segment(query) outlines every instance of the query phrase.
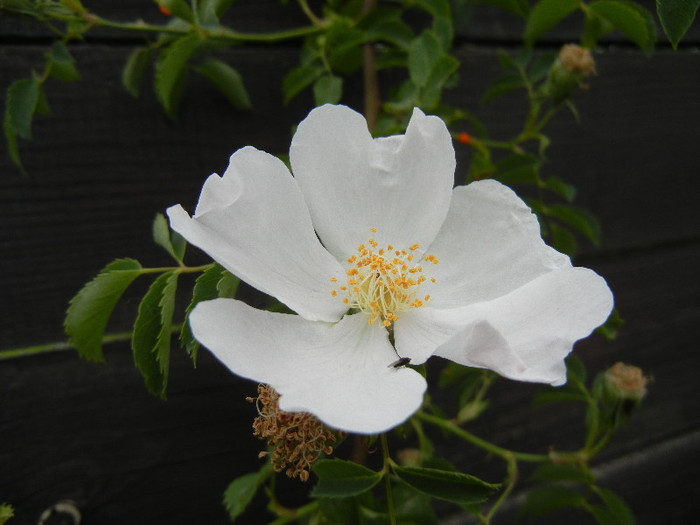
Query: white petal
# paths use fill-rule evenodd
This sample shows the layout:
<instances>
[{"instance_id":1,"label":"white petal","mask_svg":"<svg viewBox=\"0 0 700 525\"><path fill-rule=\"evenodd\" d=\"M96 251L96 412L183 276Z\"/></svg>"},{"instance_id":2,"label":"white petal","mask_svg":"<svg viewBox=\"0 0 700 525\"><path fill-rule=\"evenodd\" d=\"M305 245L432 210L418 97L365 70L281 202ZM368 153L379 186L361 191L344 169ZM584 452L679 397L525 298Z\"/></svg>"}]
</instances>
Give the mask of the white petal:
<instances>
[{"instance_id":1,"label":"white petal","mask_svg":"<svg viewBox=\"0 0 700 525\"><path fill-rule=\"evenodd\" d=\"M452 308L499 297L552 270L571 266L568 257L547 246L541 238L539 224L536 217L522 200L509 188L495 181L486 180L455 188L449 212L440 232L428 251L439 259L438 265L430 265L431 275L436 279L435 288L432 292L431 306L438 308Z\"/></svg>"},{"instance_id":2,"label":"white petal","mask_svg":"<svg viewBox=\"0 0 700 525\"><path fill-rule=\"evenodd\" d=\"M415 109L405 135L372 139L363 116L346 107L326 105L313 110L299 126L293 139L290 151L292 170L301 187L310 209L314 225L325 246L341 260L354 252L360 243L366 243L370 235L384 247L387 243L404 249L415 243L425 247L434 239L446 215L454 179L455 157L450 135L444 123L437 117L424 115L420 110ZM370 233L370 228L377 228L376 234Z\"/></svg>"},{"instance_id":3,"label":"white petal","mask_svg":"<svg viewBox=\"0 0 700 525\"><path fill-rule=\"evenodd\" d=\"M412 358L413 362L420 363L432 348L437 355L468 366L488 368L512 379L560 385L567 381L563 359L571 352L574 342L587 336L607 319L613 304L612 294L604 280L594 272L585 268L565 268L542 275L514 291L497 299L450 310L440 310L433 308L418 308L402 315L395 327L396 347L400 355Z\"/></svg>"},{"instance_id":4,"label":"white petal","mask_svg":"<svg viewBox=\"0 0 700 525\"><path fill-rule=\"evenodd\" d=\"M298 316L257 310L239 301L227 299L200 302L191 313L190 320L194 336L234 373L272 386L280 395L280 409L291 412L310 412L331 427L345 431L370 434L382 432L401 424L420 407L426 387L424 378L412 369L387 367L398 358L384 328L376 325L369 325L365 315L346 316L336 324L308 321Z\"/></svg>"},{"instance_id":5,"label":"white petal","mask_svg":"<svg viewBox=\"0 0 700 525\"><path fill-rule=\"evenodd\" d=\"M346 309L340 300L331 296L331 277L341 278L344 273L338 262L320 243L314 232L309 214L298 186L285 166L279 159L251 147L246 147L233 154L224 176L211 175L204 184L194 217L190 218L183 208L177 204L167 210L172 228L193 244L202 249L228 270L258 289L275 297L307 319L333 321L339 319Z\"/></svg>"}]
</instances>

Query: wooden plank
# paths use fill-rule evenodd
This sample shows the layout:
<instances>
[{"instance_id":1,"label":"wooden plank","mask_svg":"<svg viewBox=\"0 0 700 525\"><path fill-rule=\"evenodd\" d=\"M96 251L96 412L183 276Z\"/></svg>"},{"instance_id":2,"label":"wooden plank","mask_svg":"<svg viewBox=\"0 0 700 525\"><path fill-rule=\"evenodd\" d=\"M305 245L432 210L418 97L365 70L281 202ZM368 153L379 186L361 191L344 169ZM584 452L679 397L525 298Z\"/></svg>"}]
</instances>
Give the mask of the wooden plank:
<instances>
[{"instance_id":1,"label":"wooden plank","mask_svg":"<svg viewBox=\"0 0 700 525\"><path fill-rule=\"evenodd\" d=\"M107 351L108 365L84 363L68 352L0 363L0 382L3 386L0 443L0 462L7 474L0 478L0 493L16 505L22 520L32 520L44 508L64 497L76 500L90 521L108 524L133 520L136 515L145 522L187 523L199 520L214 524L226 522L219 508L219 495L230 479L255 469L259 442L249 437L254 408L242 399L255 391L253 383L236 379L203 350L197 371L180 352L175 352L168 402L161 402L147 394L125 344L114 344ZM609 344L596 337L577 346L577 354L589 365L591 373L620 360L638 365L654 377L648 398L628 426L595 463L601 475L600 485L620 492L639 513L639 524L661 523L668 509L652 502L677 499L677 489L690 482L692 464L675 470L675 483L649 485L648 479L666 475L668 461L682 467L684 457L697 457L700 401L695 374L700 362L695 346L700 310L696 307L700 289L693 263L700 257L700 245L651 252L616 258L596 266L612 285L626 324L618 340ZM569 404L532 407L528 404L537 386L503 380L494 386L491 406L485 415L468 429L503 446L523 451L544 452L551 444L561 450L579 447L583 411ZM496 482L502 474L501 463L482 452L433 433L443 453L461 467ZM623 476L620 465L627 461L635 462L631 472L645 472L648 477ZM679 504L673 511L678 518L689 518L694 505ZM349 454L347 444L338 449L341 456ZM395 442L395 447L411 446L411 442ZM639 453L649 450L648 463ZM439 401L442 394L431 387Z\"/></svg>"},{"instance_id":2,"label":"wooden plank","mask_svg":"<svg viewBox=\"0 0 700 525\"><path fill-rule=\"evenodd\" d=\"M0 217L4 224L0 238L5 254L0 283L7 299L0 308L6 322L0 338L1 349L62 339L61 321L68 299L105 264L116 257L133 256L152 266L167 264L167 256L150 241L150 223L156 213L179 201L191 209L206 174L224 169L230 153L248 143L270 152L286 152L292 125L303 117L311 103L308 98L283 108L278 87L283 74L297 62L295 50L270 54L260 49L230 51L221 56L239 68L249 83L255 109L253 113L236 113L203 81L194 77L177 125L164 118L146 84L142 99L134 102L119 85L119 69L129 50L100 47L75 50L85 79L77 84L51 83L46 90L55 115L35 119L33 142L22 141L20 146L29 177L20 176L4 155L0 160ZM580 127L564 112L552 124L552 144L544 174L560 176L579 187L578 204L589 209L603 221L605 250L627 249L643 245L697 238L700 210L694 203L700 168L695 137L700 136L700 103L694 95L700 85L699 54L670 54L649 59L624 51L599 55L600 76L594 79L590 90L576 98L583 118ZM468 47L460 50L462 87L447 94L448 102L474 107L485 85L500 73L493 51ZM522 95L518 93L476 110L497 139L515 134L523 110ZM0 49L3 67L1 90L14 79L27 75L32 64L41 61L42 47ZM112 331L126 329L133 316L132 309L116 316ZM465 167L469 149L457 145L459 159ZM360 92L350 83L351 105ZM33 330L25 329L30 318Z\"/></svg>"},{"instance_id":3,"label":"wooden plank","mask_svg":"<svg viewBox=\"0 0 700 525\"><path fill-rule=\"evenodd\" d=\"M294 2L283 3L276 0L237 0L222 21L224 25L243 32L264 32L275 31L308 25L308 20ZM456 34L459 41L510 47L521 40L524 30L524 19L492 6L475 4L464 19L457 20ZM159 12L156 4L139 0L103 0L98 2L83 2L89 10L108 20L118 22L133 22L140 19L152 24L164 24L168 19ZM579 41L584 21L583 11L577 11L558 24L539 39L538 44L547 46ZM0 35L5 37L42 39L53 37L53 33L44 25L10 16L0 18ZM96 28L87 33L90 39L138 40L134 33L106 28ZM655 19L658 27L659 46L666 47L670 46L661 30L656 14L655 0L639 0L635 2L646 8ZM633 45L622 33L616 31L603 37L600 42L606 45L614 44L629 47ZM692 46L700 42L700 23L696 20L682 41L683 46ZM408 11L405 18L418 30L425 25L424 12L415 9ZM323 14L321 2L310 2L313 11L319 15Z\"/></svg>"}]
</instances>

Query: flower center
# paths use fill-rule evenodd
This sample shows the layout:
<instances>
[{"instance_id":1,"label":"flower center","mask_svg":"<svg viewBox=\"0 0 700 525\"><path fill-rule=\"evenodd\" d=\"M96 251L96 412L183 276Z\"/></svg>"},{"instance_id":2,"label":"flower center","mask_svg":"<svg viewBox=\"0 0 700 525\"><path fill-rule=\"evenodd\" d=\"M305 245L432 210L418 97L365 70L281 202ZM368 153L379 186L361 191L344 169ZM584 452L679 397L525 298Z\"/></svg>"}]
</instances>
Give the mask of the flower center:
<instances>
[{"instance_id":1,"label":"flower center","mask_svg":"<svg viewBox=\"0 0 700 525\"><path fill-rule=\"evenodd\" d=\"M359 244L356 253L347 258L346 283L331 291L332 296L340 296L345 304L369 315L368 323L372 324L377 320L382 321L385 326L389 327L399 318L398 314L410 308L419 308L430 299L430 295L419 295L421 285L429 279L424 274L423 267L414 261L416 251L420 247L416 243L405 249L398 249L391 245L378 249L378 244L373 238L369 238L367 244ZM439 261L433 254L423 256L422 260L436 265ZM334 284L338 281L335 277L330 279ZM376 232L376 228L371 228L371 232ZM435 278L430 278L430 282L435 282Z\"/></svg>"}]
</instances>

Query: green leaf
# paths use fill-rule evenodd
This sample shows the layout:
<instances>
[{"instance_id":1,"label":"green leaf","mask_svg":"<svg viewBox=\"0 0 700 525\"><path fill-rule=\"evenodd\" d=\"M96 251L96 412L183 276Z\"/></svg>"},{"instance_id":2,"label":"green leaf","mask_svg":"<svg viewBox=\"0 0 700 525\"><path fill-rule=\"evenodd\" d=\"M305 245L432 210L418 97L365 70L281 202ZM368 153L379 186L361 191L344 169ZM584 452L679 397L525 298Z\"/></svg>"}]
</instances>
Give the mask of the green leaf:
<instances>
[{"instance_id":1,"label":"green leaf","mask_svg":"<svg viewBox=\"0 0 700 525\"><path fill-rule=\"evenodd\" d=\"M338 459L321 459L314 465L313 470L320 480L311 493L312 497L346 497L360 494L369 490L377 484L382 478L382 474L355 463Z\"/></svg>"},{"instance_id":2,"label":"green leaf","mask_svg":"<svg viewBox=\"0 0 700 525\"><path fill-rule=\"evenodd\" d=\"M0 525L5 524L9 518L14 517L14 510L12 506L3 502L0 506Z\"/></svg>"},{"instance_id":3,"label":"green leaf","mask_svg":"<svg viewBox=\"0 0 700 525\"><path fill-rule=\"evenodd\" d=\"M194 23L194 19L193 14L190 8L187 3L183 0L156 0L159 5L166 8L173 16L183 19L190 23Z\"/></svg>"},{"instance_id":4,"label":"green leaf","mask_svg":"<svg viewBox=\"0 0 700 525\"><path fill-rule=\"evenodd\" d=\"M167 385L167 380L169 365L171 332L178 273L174 271L162 273L153 283L139 305L138 315L134 327L131 344L135 363L144 377L146 386L151 393L164 398Z\"/></svg>"},{"instance_id":5,"label":"green leaf","mask_svg":"<svg viewBox=\"0 0 700 525\"><path fill-rule=\"evenodd\" d=\"M49 75L64 81L76 81L81 78L74 64L75 61L64 44L57 41L52 46L50 50L45 55L47 62L47 66Z\"/></svg>"},{"instance_id":6,"label":"green leaf","mask_svg":"<svg viewBox=\"0 0 700 525\"><path fill-rule=\"evenodd\" d=\"M635 525L636 521L632 512L624 501L614 493L606 489L596 487L596 491L605 504L605 509L594 506L592 512L600 525Z\"/></svg>"},{"instance_id":7,"label":"green leaf","mask_svg":"<svg viewBox=\"0 0 700 525\"><path fill-rule=\"evenodd\" d=\"M576 187L573 186L556 177L551 177L546 180L544 185L545 189L553 192L559 195L563 198L568 202L572 202L575 197L577 192Z\"/></svg>"},{"instance_id":8,"label":"green leaf","mask_svg":"<svg viewBox=\"0 0 700 525\"><path fill-rule=\"evenodd\" d=\"M343 78L332 75L324 75L315 82L313 88L314 96L316 105L319 106L327 103L336 104L340 101L342 94Z\"/></svg>"},{"instance_id":9,"label":"green leaf","mask_svg":"<svg viewBox=\"0 0 700 525\"><path fill-rule=\"evenodd\" d=\"M438 38L442 46L443 51L447 52L451 49L454 33L454 31L451 17L445 17L441 16L439 17L435 17L432 26L433 31Z\"/></svg>"},{"instance_id":10,"label":"green leaf","mask_svg":"<svg viewBox=\"0 0 700 525\"><path fill-rule=\"evenodd\" d=\"M154 88L158 99L169 117L174 118L183 94L187 76L187 63L197 50L201 42L200 38L194 33L177 40L160 54L156 63Z\"/></svg>"},{"instance_id":11,"label":"green leaf","mask_svg":"<svg viewBox=\"0 0 700 525\"><path fill-rule=\"evenodd\" d=\"M507 185L516 184L528 184L535 185L539 182L538 173L540 166L540 162L535 156L528 154L513 154L500 161L496 166L496 170L492 177Z\"/></svg>"},{"instance_id":12,"label":"green leaf","mask_svg":"<svg viewBox=\"0 0 700 525\"><path fill-rule=\"evenodd\" d=\"M447 54L443 54L434 62L426 85L421 90L419 94L419 104L423 109L428 110L434 109L439 104L443 88L449 83L458 70L460 63L455 57Z\"/></svg>"},{"instance_id":13,"label":"green leaf","mask_svg":"<svg viewBox=\"0 0 700 525\"><path fill-rule=\"evenodd\" d=\"M493 493L497 491L500 485L485 482L473 476L457 472L427 468L411 467L394 467L394 472L399 479L420 492L436 498L459 504L469 504L480 503L487 500Z\"/></svg>"},{"instance_id":14,"label":"green leaf","mask_svg":"<svg viewBox=\"0 0 700 525\"><path fill-rule=\"evenodd\" d=\"M547 207L547 214L554 217L573 228L585 236L595 245L600 243L601 232L599 223L595 217L588 211L581 208L568 205L560 205L557 204Z\"/></svg>"},{"instance_id":15,"label":"green leaf","mask_svg":"<svg viewBox=\"0 0 700 525\"><path fill-rule=\"evenodd\" d=\"M581 0L541 0L534 5L527 18L524 36L524 40L527 46L532 46L539 37L550 29L564 18L581 6Z\"/></svg>"},{"instance_id":16,"label":"green leaf","mask_svg":"<svg viewBox=\"0 0 700 525\"><path fill-rule=\"evenodd\" d=\"M236 109L243 110L247 110L252 108L252 104L243 82L242 76L233 68L227 64L217 59L208 59L202 64L195 68L195 70L209 80L227 99Z\"/></svg>"},{"instance_id":17,"label":"green leaf","mask_svg":"<svg viewBox=\"0 0 700 525\"><path fill-rule=\"evenodd\" d=\"M585 498L580 493L573 489L560 485L556 485L552 484L539 487L534 489L528 493L525 502L520 509L521 514L525 514L535 517L539 517L564 508L570 507L577 508L587 505Z\"/></svg>"},{"instance_id":18,"label":"green leaf","mask_svg":"<svg viewBox=\"0 0 700 525\"><path fill-rule=\"evenodd\" d=\"M596 329L596 333L598 333L604 337L608 340L613 340L617 338L619 329L624 323L624 321L620 315L618 309L614 308L610 315L604 324Z\"/></svg>"},{"instance_id":19,"label":"green leaf","mask_svg":"<svg viewBox=\"0 0 700 525\"><path fill-rule=\"evenodd\" d=\"M271 476L273 472L271 462L267 461L259 471L247 474L233 480L226 489L223 496L223 504L229 513L229 517L233 520L241 514L250 503L262 484Z\"/></svg>"},{"instance_id":20,"label":"green leaf","mask_svg":"<svg viewBox=\"0 0 700 525\"><path fill-rule=\"evenodd\" d=\"M594 47L599 39L604 35L614 30L613 25L608 21L596 15L589 10L586 10L585 14L586 14L583 32L581 39L581 46L590 49Z\"/></svg>"},{"instance_id":21,"label":"green leaf","mask_svg":"<svg viewBox=\"0 0 700 525\"><path fill-rule=\"evenodd\" d=\"M530 480L534 482L561 481L577 482L588 485L594 481L594 477L589 468L585 466L581 466L568 463L561 464L553 463L547 463L537 467L531 476Z\"/></svg>"},{"instance_id":22,"label":"green leaf","mask_svg":"<svg viewBox=\"0 0 700 525\"><path fill-rule=\"evenodd\" d=\"M122 83L129 94L136 98L139 94L141 81L146 68L150 62L151 52L149 48L141 48L133 51L130 55L122 71Z\"/></svg>"},{"instance_id":23,"label":"green leaf","mask_svg":"<svg viewBox=\"0 0 700 525\"><path fill-rule=\"evenodd\" d=\"M394 45L402 50L407 51L414 36L413 32L409 26L401 20L402 12L400 9L390 8L385 8L381 6L369 11L360 21L358 26L365 34L368 41L383 41Z\"/></svg>"},{"instance_id":24,"label":"green leaf","mask_svg":"<svg viewBox=\"0 0 700 525\"><path fill-rule=\"evenodd\" d=\"M527 17L530 11L530 7L527 0L479 0L480 3L490 4L512 13L523 18Z\"/></svg>"},{"instance_id":25,"label":"green leaf","mask_svg":"<svg viewBox=\"0 0 700 525\"><path fill-rule=\"evenodd\" d=\"M525 82L521 75L517 73L507 73L495 79L487 89L482 97L481 101L482 105L487 103L501 95L516 89L525 88Z\"/></svg>"},{"instance_id":26,"label":"green leaf","mask_svg":"<svg viewBox=\"0 0 700 525\"><path fill-rule=\"evenodd\" d=\"M408 61L409 74L412 81L418 86L423 87L427 85L429 79L434 65L438 58L443 53L441 44L434 32L430 30L425 30L421 35L413 40L409 48Z\"/></svg>"},{"instance_id":27,"label":"green leaf","mask_svg":"<svg viewBox=\"0 0 700 525\"><path fill-rule=\"evenodd\" d=\"M215 264L206 270L196 279L193 291L192 299L185 312L185 319L183 323L180 335L180 343L188 352L192 359L196 362L196 357L199 344L194 338L188 321L190 313L197 304L202 301L214 299L218 297L229 297L233 298L235 295L235 289L240 281L218 264Z\"/></svg>"},{"instance_id":28,"label":"green leaf","mask_svg":"<svg viewBox=\"0 0 700 525\"><path fill-rule=\"evenodd\" d=\"M549 232L551 236L551 246L558 251L567 255L571 258L575 258L578 252L578 242L574 234L569 229L562 227L555 223L549 223Z\"/></svg>"},{"instance_id":29,"label":"green leaf","mask_svg":"<svg viewBox=\"0 0 700 525\"><path fill-rule=\"evenodd\" d=\"M4 123L6 131L9 127L16 135L26 139L31 139L31 126L32 120L39 97L39 83L37 79L33 77L28 79L23 79L17 80L10 85L7 92L6 107Z\"/></svg>"},{"instance_id":30,"label":"green leaf","mask_svg":"<svg viewBox=\"0 0 700 525\"><path fill-rule=\"evenodd\" d=\"M176 232L171 232L167 220L163 214L157 213L152 226L152 230L154 242L162 247L180 264L182 264L186 244L183 237Z\"/></svg>"},{"instance_id":31,"label":"green leaf","mask_svg":"<svg viewBox=\"0 0 700 525\"><path fill-rule=\"evenodd\" d=\"M567 381L572 382L577 382L581 384L585 384L586 380L586 369L584 364L579 358L574 355L570 354L565 360L567 371Z\"/></svg>"},{"instance_id":32,"label":"green leaf","mask_svg":"<svg viewBox=\"0 0 700 525\"><path fill-rule=\"evenodd\" d=\"M587 6L590 11L608 22L616 29L623 33L647 54L653 50L656 39L656 33L655 24L652 15L645 9L639 5L632 2L621 0L596 0Z\"/></svg>"},{"instance_id":33,"label":"green leaf","mask_svg":"<svg viewBox=\"0 0 700 525\"><path fill-rule=\"evenodd\" d=\"M328 61L332 69L344 74L349 74L354 72L361 66L362 60L362 46L367 40L365 33L359 29L355 27L348 21L344 19L339 19L327 30L325 42L326 52Z\"/></svg>"},{"instance_id":34,"label":"green leaf","mask_svg":"<svg viewBox=\"0 0 700 525\"><path fill-rule=\"evenodd\" d=\"M127 288L141 273L142 268L138 261L131 259L118 259L105 266L96 277L88 283L71 299L64 323L65 332L69 337L68 342L77 349L80 356L89 361L104 361L102 350L102 340L107 322L117 302Z\"/></svg>"},{"instance_id":35,"label":"green leaf","mask_svg":"<svg viewBox=\"0 0 700 525\"><path fill-rule=\"evenodd\" d=\"M657 13L663 29L675 51L678 44L693 22L697 13L700 4L700 0L656 0Z\"/></svg>"},{"instance_id":36,"label":"green leaf","mask_svg":"<svg viewBox=\"0 0 700 525\"><path fill-rule=\"evenodd\" d=\"M314 64L309 64L300 66L292 70L284 77L283 82L284 104L286 104L304 89L316 81L324 72L323 68Z\"/></svg>"},{"instance_id":37,"label":"green leaf","mask_svg":"<svg viewBox=\"0 0 700 525\"><path fill-rule=\"evenodd\" d=\"M415 6L420 8L431 14L434 17L451 18L451 10L448 0L410 0L406 3L410 6Z\"/></svg>"},{"instance_id":38,"label":"green leaf","mask_svg":"<svg viewBox=\"0 0 700 525\"><path fill-rule=\"evenodd\" d=\"M218 24L219 19L228 8L232 4L234 0L200 0L198 8L200 22L205 25L214 25Z\"/></svg>"}]
</instances>

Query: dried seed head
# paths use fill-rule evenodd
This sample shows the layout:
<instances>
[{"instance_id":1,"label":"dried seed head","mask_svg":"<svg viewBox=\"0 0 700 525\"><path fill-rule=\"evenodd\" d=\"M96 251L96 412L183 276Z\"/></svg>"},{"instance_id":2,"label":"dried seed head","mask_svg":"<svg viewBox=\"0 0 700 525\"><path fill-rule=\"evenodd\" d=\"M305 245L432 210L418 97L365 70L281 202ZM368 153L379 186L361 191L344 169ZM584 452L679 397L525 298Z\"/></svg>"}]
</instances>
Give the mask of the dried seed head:
<instances>
[{"instance_id":1,"label":"dried seed head","mask_svg":"<svg viewBox=\"0 0 700 525\"><path fill-rule=\"evenodd\" d=\"M258 414L253 423L253 435L267 442L271 453L261 452L260 457L269 455L275 472L285 471L289 477L296 477L303 481L308 481L310 468L323 453L327 455L333 452L333 445L343 433L332 431L311 414L299 412L292 413L281 411L278 403L279 395L270 385L258 385L258 396L247 400L256 403Z\"/></svg>"}]
</instances>

